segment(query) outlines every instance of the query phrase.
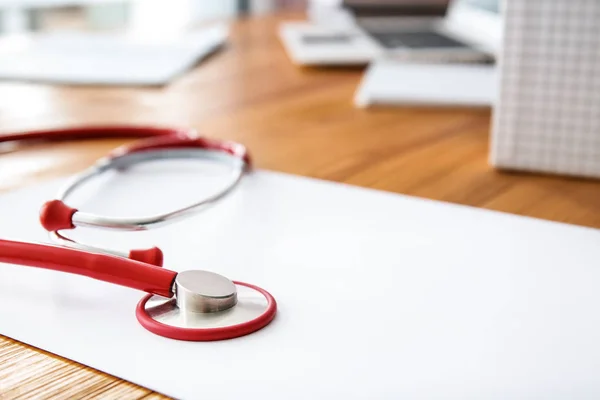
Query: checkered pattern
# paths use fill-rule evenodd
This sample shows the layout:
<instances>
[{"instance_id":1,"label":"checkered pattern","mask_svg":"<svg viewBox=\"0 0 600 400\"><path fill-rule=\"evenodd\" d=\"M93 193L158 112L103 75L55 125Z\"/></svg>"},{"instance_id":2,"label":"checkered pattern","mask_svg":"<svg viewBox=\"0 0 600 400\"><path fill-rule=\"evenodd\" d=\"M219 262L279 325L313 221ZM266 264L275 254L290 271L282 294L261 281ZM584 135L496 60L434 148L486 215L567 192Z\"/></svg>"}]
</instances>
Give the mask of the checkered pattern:
<instances>
[{"instance_id":1,"label":"checkered pattern","mask_svg":"<svg viewBox=\"0 0 600 400\"><path fill-rule=\"evenodd\" d=\"M491 156L491 163L500 168L535 171L589 177L600 177L600 0L507 0L504 5L504 47L499 60L500 78L500 95L494 111Z\"/></svg>"}]
</instances>

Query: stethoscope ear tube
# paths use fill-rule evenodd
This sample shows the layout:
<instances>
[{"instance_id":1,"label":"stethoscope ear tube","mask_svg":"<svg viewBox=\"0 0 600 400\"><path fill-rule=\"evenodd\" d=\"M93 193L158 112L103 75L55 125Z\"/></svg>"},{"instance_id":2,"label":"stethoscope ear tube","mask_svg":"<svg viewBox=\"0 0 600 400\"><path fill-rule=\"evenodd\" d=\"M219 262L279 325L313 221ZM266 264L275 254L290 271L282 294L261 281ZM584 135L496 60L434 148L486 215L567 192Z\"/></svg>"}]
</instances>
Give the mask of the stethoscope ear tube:
<instances>
[{"instance_id":1,"label":"stethoscope ear tube","mask_svg":"<svg viewBox=\"0 0 600 400\"><path fill-rule=\"evenodd\" d=\"M228 154L244 163L244 168L251 168L251 162L250 156L245 146L235 142L214 139L203 137L194 137L179 134L160 137L156 137L138 141L132 144L120 147L112 151L105 159L119 158L128 154L150 151L174 149L199 149Z\"/></svg>"},{"instance_id":2,"label":"stethoscope ear tube","mask_svg":"<svg viewBox=\"0 0 600 400\"><path fill-rule=\"evenodd\" d=\"M40 210L40 224L49 232L51 240L65 246L88 251L102 251L155 265L161 266L163 261L162 252L157 248L131 250L127 253L104 249L99 249L89 245L76 243L59 232L73 229L78 226L135 231L144 230L170 222L211 205L226 195L238 184L245 172L251 169L250 157L245 147L238 143L202 137L192 131L155 129L147 131L149 138L117 148L90 168L72 179L58 194L56 198L45 203ZM121 169L141 162L163 158L216 159L229 163L233 167L232 177L227 186L218 192L184 208L160 214L136 218L117 218L83 212L68 205L66 201L69 195L90 178L110 169ZM89 135L93 137L100 136L100 131L115 136L131 134L142 138L144 129L117 127L91 129ZM86 130L75 129L55 132L47 131L45 136L40 132L31 133L33 138L49 137L55 140L76 137L86 137ZM17 138L27 135L12 135Z\"/></svg>"}]
</instances>

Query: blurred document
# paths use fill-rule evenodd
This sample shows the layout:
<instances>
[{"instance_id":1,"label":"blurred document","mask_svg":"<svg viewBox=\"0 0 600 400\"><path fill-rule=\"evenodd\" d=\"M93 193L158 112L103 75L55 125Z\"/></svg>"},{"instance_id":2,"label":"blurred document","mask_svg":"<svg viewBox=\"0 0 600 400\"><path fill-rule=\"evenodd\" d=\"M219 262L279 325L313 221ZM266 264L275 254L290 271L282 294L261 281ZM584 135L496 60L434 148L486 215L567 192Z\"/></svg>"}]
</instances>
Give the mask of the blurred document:
<instances>
[{"instance_id":1,"label":"blurred document","mask_svg":"<svg viewBox=\"0 0 600 400\"><path fill-rule=\"evenodd\" d=\"M496 98L497 92L496 72L494 65L472 64L421 64L400 62L392 59L378 60L370 65L355 95L355 104L360 107L366 107L379 104L384 105L422 104L427 105L462 106L491 106Z\"/></svg>"},{"instance_id":2,"label":"blurred document","mask_svg":"<svg viewBox=\"0 0 600 400\"><path fill-rule=\"evenodd\" d=\"M56 83L90 85L164 85L184 72L225 43L228 33L228 27L224 25L214 25L209 27L189 32L158 37L135 34L116 34L73 32L63 32L10 36L0 39L0 79L52 82Z\"/></svg>"}]
</instances>

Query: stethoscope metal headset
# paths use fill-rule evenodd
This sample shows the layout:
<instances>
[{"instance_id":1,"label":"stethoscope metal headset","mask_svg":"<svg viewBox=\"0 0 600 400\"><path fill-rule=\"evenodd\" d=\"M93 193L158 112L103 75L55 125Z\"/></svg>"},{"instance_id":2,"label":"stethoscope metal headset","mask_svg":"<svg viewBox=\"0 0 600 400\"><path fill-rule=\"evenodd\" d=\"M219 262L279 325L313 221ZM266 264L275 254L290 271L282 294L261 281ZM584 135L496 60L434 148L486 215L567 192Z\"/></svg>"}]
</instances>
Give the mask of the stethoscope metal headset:
<instances>
[{"instance_id":1,"label":"stethoscope metal headset","mask_svg":"<svg viewBox=\"0 0 600 400\"><path fill-rule=\"evenodd\" d=\"M50 269L80 275L147 292L138 304L135 313L140 324L152 333L169 338L192 341L205 341L229 339L252 333L268 325L275 317L277 306L272 294L256 286L231 280L216 273L200 270L177 272L162 267L163 255L159 248L132 250L128 253L90 246L66 237L62 232L80 226L133 231L145 230L191 214L221 199L234 189L252 165L246 147L238 143L211 139L197 135L194 131L146 127L108 126L29 132L0 136L0 145L28 141L51 141L119 137L145 138L132 144L117 148L90 168L75 177L57 194L56 199L46 202L40 212L40 222L57 245L35 244L0 239L0 262ZM78 187L91 178L110 170L125 168L145 161L172 158L210 158L229 163L233 168L233 177L224 189L187 207L161 214L137 218L117 218L87 213L70 207L66 200Z\"/></svg>"}]
</instances>

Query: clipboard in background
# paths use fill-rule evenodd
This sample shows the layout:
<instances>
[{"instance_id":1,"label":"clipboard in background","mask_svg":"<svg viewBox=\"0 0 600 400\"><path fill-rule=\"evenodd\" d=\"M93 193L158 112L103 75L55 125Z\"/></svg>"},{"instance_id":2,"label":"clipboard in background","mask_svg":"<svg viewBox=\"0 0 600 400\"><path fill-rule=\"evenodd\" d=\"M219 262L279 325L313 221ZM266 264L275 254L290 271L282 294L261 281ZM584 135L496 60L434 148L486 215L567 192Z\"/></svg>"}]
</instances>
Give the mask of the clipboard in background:
<instances>
[{"instance_id":1,"label":"clipboard in background","mask_svg":"<svg viewBox=\"0 0 600 400\"><path fill-rule=\"evenodd\" d=\"M197 30L160 37L131 34L118 34L75 32L64 32L18 35L12 35L0 39L0 79L57 83L77 85L165 85L203 59L226 43L229 29L226 24L216 24Z\"/></svg>"},{"instance_id":2,"label":"clipboard in background","mask_svg":"<svg viewBox=\"0 0 600 400\"><path fill-rule=\"evenodd\" d=\"M600 178L600 23L600 2L591 0L563 0L541 1L513 0L507 2L505 23L506 39L502 52L501 79L501 91L493 122L490 162L497 169L516 170L592 178Z\"/></svg>"}]
</instances>

